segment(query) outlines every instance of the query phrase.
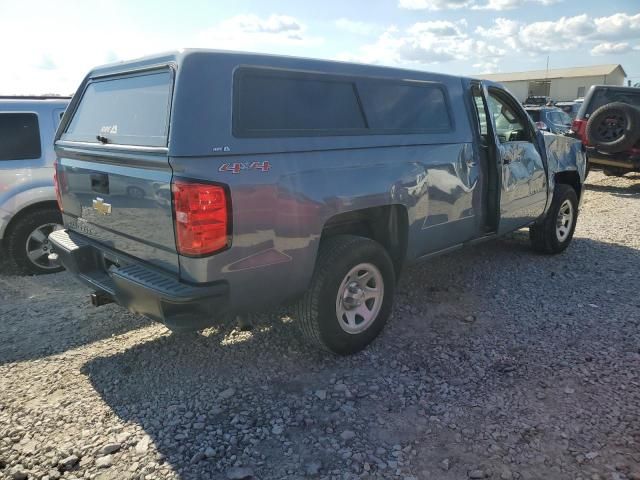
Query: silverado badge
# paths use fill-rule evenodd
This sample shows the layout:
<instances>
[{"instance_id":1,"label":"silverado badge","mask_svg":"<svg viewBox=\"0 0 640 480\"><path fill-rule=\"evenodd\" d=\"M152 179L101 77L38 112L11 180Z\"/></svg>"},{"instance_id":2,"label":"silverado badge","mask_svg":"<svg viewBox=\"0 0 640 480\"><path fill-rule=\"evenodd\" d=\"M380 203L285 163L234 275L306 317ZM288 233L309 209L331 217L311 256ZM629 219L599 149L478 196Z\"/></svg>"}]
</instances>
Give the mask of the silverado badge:
<instances>
[{"instance_id":1,"label":"silverado badge","mask_svg":"<svg viewBox=\"0 0 640 480\"><path fill-rule=\"evenodd\" d=\"M110 215L111 213L112 208L111 204L107 203L105 203L103 199L99 197L98 197L92 201L92 205L94 210L103 215Z\"/></svg>"}]
</instances>

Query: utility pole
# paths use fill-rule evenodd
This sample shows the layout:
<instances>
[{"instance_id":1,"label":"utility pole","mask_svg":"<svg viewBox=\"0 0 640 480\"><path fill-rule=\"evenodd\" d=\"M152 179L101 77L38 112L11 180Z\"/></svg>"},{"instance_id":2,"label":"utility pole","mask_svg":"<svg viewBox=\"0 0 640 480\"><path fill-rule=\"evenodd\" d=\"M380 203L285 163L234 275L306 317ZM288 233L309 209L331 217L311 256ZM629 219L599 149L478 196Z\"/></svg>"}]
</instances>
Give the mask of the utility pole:
<instances>
[{"instance_id":1,"label":"utility pole","mask_svg":"<svg viewBox=\"0 0 640 480\"><path fill-rule=\"evenodd\" d=\"M547 56L546 69L545 80L548 80L549 63L549 55Z\"/></svg>"}]
</instances>

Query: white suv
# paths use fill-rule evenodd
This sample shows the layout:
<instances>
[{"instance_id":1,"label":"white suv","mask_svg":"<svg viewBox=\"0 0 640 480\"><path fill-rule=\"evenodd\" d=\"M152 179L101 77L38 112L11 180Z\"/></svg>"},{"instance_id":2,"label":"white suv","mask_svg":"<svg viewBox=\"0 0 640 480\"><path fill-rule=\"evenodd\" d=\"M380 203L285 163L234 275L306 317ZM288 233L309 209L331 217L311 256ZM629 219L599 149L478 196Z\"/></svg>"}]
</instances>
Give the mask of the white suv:
<instances>
[{"instance_id":1,"label":"white suv","mask_svg":"<svg viewBox=\"0 0 640 480\"><path fill-rule=\"evenodd\" d=\"M56 129L69 102L68 97L0 97L0 241L5 253L20 273L31 274L57 272L62 268L49 260L48 235L61 224L61 215L57 204L53 180L55 154L53 150L53 141Z\"/></svg>"}]
</instances>

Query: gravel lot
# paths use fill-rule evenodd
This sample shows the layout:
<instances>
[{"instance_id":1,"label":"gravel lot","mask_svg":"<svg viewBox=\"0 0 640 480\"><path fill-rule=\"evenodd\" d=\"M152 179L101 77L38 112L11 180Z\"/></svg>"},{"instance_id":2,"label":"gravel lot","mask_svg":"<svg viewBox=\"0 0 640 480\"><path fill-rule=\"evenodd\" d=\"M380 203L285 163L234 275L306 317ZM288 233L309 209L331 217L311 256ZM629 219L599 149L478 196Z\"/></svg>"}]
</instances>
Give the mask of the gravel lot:
<instances>
[{"instance_id":1,"label":"gravel lot","mask_svg":"<svg viewBox=\"0 0 640 480\"><path fill-rule=\"evenodd\" d=\"M525 232L438 258L409 270L402 279L392 320L382 336L365 352L343 359L307 348L290 320L275 314L260 316L253 332L238 332L230 324L195 335L171 335L165 328L111 305L95 309L88 304L87 291L64 273L43 277L20 278L3 270L0 282L0 475L8 478L77 479L335 478L464 479L583 479L640 480L640 175L609 179L594 171L591 177L574 242L566 253L552 258L531 253Z\"/></svg>"}]
</instances>

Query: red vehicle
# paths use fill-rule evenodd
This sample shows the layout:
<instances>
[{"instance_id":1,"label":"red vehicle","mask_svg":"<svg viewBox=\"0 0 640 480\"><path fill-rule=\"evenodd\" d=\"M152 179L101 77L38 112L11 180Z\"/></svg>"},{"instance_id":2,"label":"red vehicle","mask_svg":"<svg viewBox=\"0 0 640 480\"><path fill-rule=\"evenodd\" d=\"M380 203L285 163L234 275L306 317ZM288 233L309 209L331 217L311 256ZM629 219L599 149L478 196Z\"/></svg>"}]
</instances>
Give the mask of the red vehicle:
<instances>
[{"instance_id":1,"label":"red vehicle","mask_svg":"<svg viewBox=\"0 0 640 480\"><path fill-rule=\"evenodd\" d=\"M581 139L587 150L589 165L602 168L606 175L615 176L621 176L628 172L640 172L640 88L612 86L592 86L586 96L584 102L576 118L572 124L572 132Z\"/></svg>"}]
</instances>

